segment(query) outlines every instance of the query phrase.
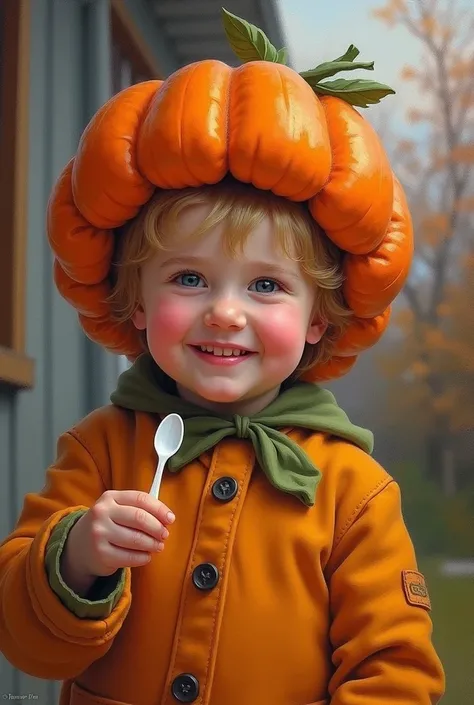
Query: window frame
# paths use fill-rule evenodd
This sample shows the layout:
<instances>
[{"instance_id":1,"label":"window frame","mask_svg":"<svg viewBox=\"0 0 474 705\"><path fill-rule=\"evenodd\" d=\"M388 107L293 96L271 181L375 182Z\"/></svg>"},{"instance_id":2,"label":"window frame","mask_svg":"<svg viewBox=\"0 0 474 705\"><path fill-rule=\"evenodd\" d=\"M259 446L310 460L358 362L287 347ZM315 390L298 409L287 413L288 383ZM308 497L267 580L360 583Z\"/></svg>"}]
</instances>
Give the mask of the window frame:
<instances>
[{"instance_id":1,"label":"window frame","mask_svg":"<svg viewBox=\"0 0 474 705\"><path fill-rule=\"evenodd\" d=\"M148 45L142 36L122 0L111 0L110 10L111 24L111 55L110 59L111 69L111 83L114 93L133 84L133 76L141 80L161 79L162 75L158 65ZM114 53L117 46L121 55L130 66L119 66L118 75L115 75L115 62ZM117 367L119 375L131 366L125 356L118 356ZM124 70L129 73L132 83L127 85L127 81L124 78Z\"/></svg>"},{"instance_id":2,"label":"window frame","mask_svg":"<svg viewBox=\"0 0 474 705\"><path fill-rule=\"evenodd\" d=\"M6 387L10 390L30 388L34 385L34 361L26 355L26 289L28 276L27 263L27 230L29 151L28 147L29 127L30 0L2 0L0 23L1 38L0 49L1 62L0 97L0 183L0 210L2 214L2 256L0 260L0 299L1 303L0 328L0 388Z\"/></svg>"},{"instance_id":3,"label":"window frame","mask_svg":"<svg viewBox=\"0 0 474 705\"><path fill-rule=\"evenodd\" d=\"M131 15L122 0L111 0L110 8L112 45L117 44L126 56L128 60L133 66L135 74L140 76L140 80L145 80L158 79L162 78L161 73L153 54L145 40L143 38ZM112 49L111 64L113 57L113 45ZM113 79L113 73L111 68L111 75ZM150 78L146 78L147 74Z\"/></svg>"}]
</instances>

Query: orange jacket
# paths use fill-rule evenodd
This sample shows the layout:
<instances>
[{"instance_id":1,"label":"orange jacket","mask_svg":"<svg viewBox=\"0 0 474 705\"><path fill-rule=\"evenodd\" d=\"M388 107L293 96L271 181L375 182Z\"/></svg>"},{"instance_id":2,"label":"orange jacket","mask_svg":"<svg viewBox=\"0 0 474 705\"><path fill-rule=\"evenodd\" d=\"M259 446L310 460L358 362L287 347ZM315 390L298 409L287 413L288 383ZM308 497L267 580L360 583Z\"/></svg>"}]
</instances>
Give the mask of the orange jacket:
<instances>
[{"instance_id":1,"label":"orange jacket","mask_svg":"<svg viewBox=\"0 0 474 705\"><path fill-rule=\"evenodd\" d=\"M429 606L411 542L402 519L398 486L378 464L361 450L346 442L301 430L289 432L323 471L314 507L309 507L273 488L255 463L249 442L230 438L176 474L165 474L159 496L177 515L163 554L156 555L146 567L126 571L125 590L111 613L106 619L79 619L63 605L49 584L45 569L45 550L53 528L68 513L91 506L106 488L150 490L155 468L153 441L157 418L109 406L94 412L59 439L57 461L48 471L46 486L40 494L28 494L16 529L0 547L0 649L15 667L40 678L64 680L60 705L175 705L179 701L211 705L394 705L433 705L444 691L444 673L431 642ZM217 479L230 476L239 484L237 494L227 502L212 492ZM206 571L211 578L207 591L196 587L193 572L198 584ZM217 568L217 584L212 588L212 565Z\"/></svg>"}]
</instances>

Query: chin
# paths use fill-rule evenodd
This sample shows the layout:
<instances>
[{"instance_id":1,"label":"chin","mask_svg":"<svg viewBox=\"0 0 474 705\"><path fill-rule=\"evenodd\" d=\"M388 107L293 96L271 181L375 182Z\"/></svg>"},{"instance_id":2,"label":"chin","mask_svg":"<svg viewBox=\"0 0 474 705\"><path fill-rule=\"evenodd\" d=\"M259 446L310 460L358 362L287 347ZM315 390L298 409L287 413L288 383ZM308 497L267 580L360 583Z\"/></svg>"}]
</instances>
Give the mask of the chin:
<instances>
[{"instance_id":1,"label":"chin","mask_svg":"<svg viewBox=\"0 0 474 705\"><path fill-rule=\"evenodd\" d=\"M222 390L208 389L206 388L202 390L196 390L196 393L202 398L210 402L216 403L227 404L238 402L242 399L242 394L234 392L231 390Z\"/></svg>"},{"instance_id":2,"label":"chin","mask_svg":"<svg viewBox=\"0 0 474 705\"><path fill-rule=\"evenodd\" d=\"M226 404L240 401L245 395L247 390L238 389L232 384L222 384L206 385L206 384L194 386L192 390L193 392L209 402Z\"/></svg>"}]
</instances>

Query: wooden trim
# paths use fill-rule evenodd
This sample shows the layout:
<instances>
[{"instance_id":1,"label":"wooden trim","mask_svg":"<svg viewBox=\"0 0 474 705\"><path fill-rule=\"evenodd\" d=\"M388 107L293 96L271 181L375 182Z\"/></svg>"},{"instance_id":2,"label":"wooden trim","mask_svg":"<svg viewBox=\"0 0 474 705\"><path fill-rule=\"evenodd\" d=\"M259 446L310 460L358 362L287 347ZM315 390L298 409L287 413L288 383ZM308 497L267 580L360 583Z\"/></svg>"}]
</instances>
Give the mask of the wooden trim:
<instances>
[{"instance_id":1,"label":"wooden trim","mask_svg":"<svg viewBox=\"0 0 474 705\"><path fill-rule=\"evenodd\" d=\"M0 387L5 386L12 388L21 389L30 388L34 385L35 367L35 361L26 356L6 348L0 347Z\"/></svg>"},{"instance_id":2,"label":"wooden trim","mask_svg":"<svg viewBox=\"0 0 474 705\"><path fill-rule=\"evenodd\" d=\"M19 371L18 386L23 386L30 380L29 363L25 368L26 320L27 243L27 197L28 165L30 29L30 0L2 0L1 17L1 38L2 66L0 82L0 205L2 233L2 255L0 261L0 294L2 301L2 315L0 319L0 346L11 351L11 356L0 355L0 380L9 379L11 383L15 382L15 370ZM12 360L23 360L21 364L12 364Z\"/></svg>"},{"instance_id":3,"label":"wooden trim","mask_svg":"<svg viewBox=\"0 0 474 705\"><path fill-rule=\"evenodd\" d=\"M111 15L112 35L118 42L132 62L137 73L156 78L162 78L160 69L150 48L143 38L133 19L127 9L122 0L111 0Z\"/></svg>"}]
</instances>

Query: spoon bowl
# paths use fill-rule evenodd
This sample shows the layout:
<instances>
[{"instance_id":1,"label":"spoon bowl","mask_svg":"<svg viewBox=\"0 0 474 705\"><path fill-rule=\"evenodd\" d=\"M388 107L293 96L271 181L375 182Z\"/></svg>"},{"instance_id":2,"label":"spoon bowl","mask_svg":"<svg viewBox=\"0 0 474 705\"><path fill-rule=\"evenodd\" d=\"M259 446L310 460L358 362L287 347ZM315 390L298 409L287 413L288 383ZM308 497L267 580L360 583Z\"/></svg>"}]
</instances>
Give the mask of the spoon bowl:
<instances>
[{"instance_id":1,"label":"spoon bowl","mask_svg":"<svg viewBox=\"0 0 474 705\"><path fill-rule=\"evenodd\" d=\"M174 455L175 455L181 446L184 435L184 421L177 413L173 413L166 416L159 425L154 437L154 446L158 459L158 463L150 493L153 497L158 498L163 472L167 461Z\"/></svg>"}]
</instances>

